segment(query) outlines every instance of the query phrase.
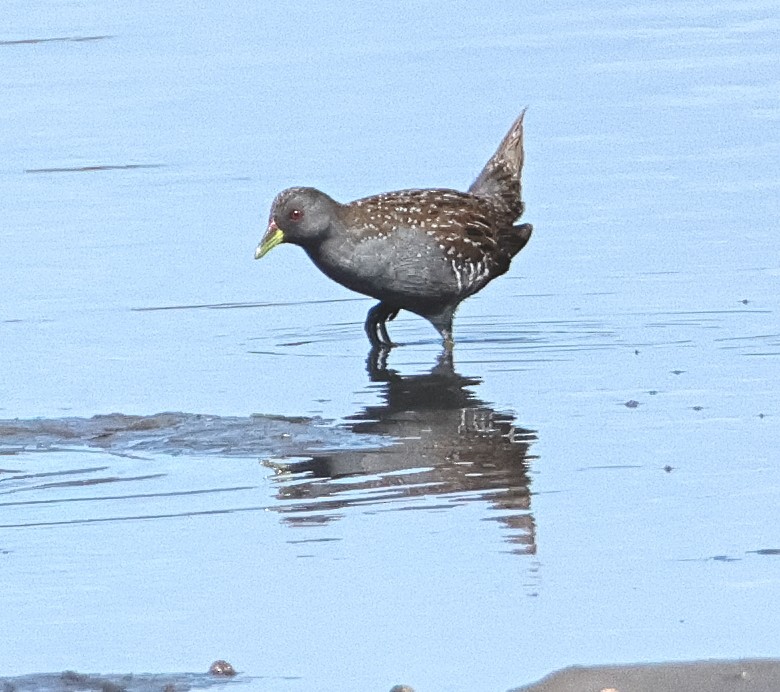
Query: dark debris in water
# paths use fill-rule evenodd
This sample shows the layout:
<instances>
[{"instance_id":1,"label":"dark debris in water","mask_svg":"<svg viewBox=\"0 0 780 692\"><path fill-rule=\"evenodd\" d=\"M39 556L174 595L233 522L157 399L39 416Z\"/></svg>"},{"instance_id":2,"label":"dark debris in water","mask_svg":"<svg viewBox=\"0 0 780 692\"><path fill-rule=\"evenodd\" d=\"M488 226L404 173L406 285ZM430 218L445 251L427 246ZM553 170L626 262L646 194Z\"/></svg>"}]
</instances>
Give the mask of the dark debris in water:
<instances>
[{"instance_id":1,"label":"dark debris in water","mask_svg":"<svg viewBox=\"0 0 780 692\"><path fill-rule=\"evenodd\" d=\"M25 45L30 45L59 42L74 42L79 43L103 40L114 38L112 35L97 35L95 36L82 36L60 37L38 38L10 40L4 40L0 41L0 46Z\"/></svg>"},{"instance_id":2,"label":"dark debris in water","mask_svg":"<svg viewBox=\"0 0 780 692\"><path fill-rule=\"evenodd\" d=\"M340 298L338 299L330 299L284 302L231 302L211 304L189 304L158 306L151 306L131 308L132 311L141 312L183 310L199 310L250 309L272 307L270 308L307 305L330 304L362 301L364 298Z\"/></svg>"},{"instance_id":3,"label":"dark debris in water","mask_svg":"<svg viewBox=\"0 0 780 692\"><path fill-rule=\"evenodd\" d=\"M114 170L128 170L141 169L158 168L163 166L163 164L122 164L120 165L98 165L70 167L55 167L47 168L25 169L25 173L37 174L38 173L86 172L90 172Z\"/></svg>"}]
</instances>

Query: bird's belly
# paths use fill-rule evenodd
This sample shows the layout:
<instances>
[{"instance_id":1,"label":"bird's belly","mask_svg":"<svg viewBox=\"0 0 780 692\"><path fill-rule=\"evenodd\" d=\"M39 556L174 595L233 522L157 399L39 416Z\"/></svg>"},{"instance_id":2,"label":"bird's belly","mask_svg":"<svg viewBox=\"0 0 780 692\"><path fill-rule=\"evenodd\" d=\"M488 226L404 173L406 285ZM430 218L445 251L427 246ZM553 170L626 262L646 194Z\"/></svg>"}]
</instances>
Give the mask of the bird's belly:
<instances>
[{"instance_id":1,"label":"bird's belly","mask_svg":"<svg viewBox=\"0 0 780 692\"><path fill-rule=\"evenodd\" d=\"M462 291L451 261L441 251L436 242L388 242L378 238L363 240L357 243L321 247L318 257L312 259L327 276L348 288L399 307L422 313L439 305L457 300Z\"/></svg>"}]
</instances>

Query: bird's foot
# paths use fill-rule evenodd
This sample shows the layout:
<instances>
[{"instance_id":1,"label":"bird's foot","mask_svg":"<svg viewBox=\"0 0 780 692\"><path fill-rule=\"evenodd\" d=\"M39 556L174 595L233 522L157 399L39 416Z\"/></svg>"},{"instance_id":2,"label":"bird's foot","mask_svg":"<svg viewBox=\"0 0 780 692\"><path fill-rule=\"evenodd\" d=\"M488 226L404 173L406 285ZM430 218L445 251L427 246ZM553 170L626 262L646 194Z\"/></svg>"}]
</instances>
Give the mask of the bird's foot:
<instances>
[{"instance_id":1,"label":"bird's foot","mask_svg":"<svg viewBox=\"0 0 780 692\"><path fill-rule=\"evenodd\" d=\"M386 322L395 318L400 310L392 308L383 303L380 303L369 310L365 324L365 330L373 348L380 348L389 349L398 345L392 341L387 330Z\"/></svg>"}]
</instances>

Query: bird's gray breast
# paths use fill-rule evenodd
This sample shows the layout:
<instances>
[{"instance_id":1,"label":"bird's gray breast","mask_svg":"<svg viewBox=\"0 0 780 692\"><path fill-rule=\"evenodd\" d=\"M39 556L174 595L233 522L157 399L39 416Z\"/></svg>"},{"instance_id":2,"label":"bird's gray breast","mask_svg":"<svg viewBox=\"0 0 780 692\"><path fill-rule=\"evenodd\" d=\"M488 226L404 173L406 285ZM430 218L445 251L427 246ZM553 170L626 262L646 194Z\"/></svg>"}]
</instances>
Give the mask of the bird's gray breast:
<instances>
[{"instance_id":1,"label":"bird's gray breast","mask_svg":"<svg viewBox=\"0 0 780 692\"><path fill-rule=\"evenodd\" d=\"M315 263L330 278L353 290L412 309L415 304L433 301L447 301L458 295L462 290L451 257L447 256L434 236L419 229L397 228L386 234L379 232L374 234L352 236L341 234L327 240L321 245L316 256L310 253Z\"/></svg>"}]
</instances>

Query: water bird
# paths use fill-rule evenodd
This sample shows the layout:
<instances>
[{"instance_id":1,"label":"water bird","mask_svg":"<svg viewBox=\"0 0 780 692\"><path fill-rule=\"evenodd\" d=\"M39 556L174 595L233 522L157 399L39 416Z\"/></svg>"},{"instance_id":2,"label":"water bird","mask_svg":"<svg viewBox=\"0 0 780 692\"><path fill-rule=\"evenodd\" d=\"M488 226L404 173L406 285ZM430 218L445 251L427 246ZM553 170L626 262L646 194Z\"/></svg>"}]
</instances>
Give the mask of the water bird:
<instances>
[{"instance_id":1,"label":"water bird","mask_svg":"<svg viewBox=\"0 0 780 692\"><path fill-rule=\"evenodd\" d=\"M527 244L533 230L530 223L517 224L524 211L521 176L524 160L523 135L524 109L467 192L441 188L411 189L383 193L342 204L314 187L291 187L279 193L273 202L266 232L254 254L258 260L279 244L290 243L302 247L316 266L327 276L341 285L380 301L368 311L364 327L373 348L389 349L393 345L385 325L404 309L427 319L441 335L445 349L453 348L453 317L461 301L483 289L489 282L508 271L512 258Z\"/></svg>"}]
</instances>

